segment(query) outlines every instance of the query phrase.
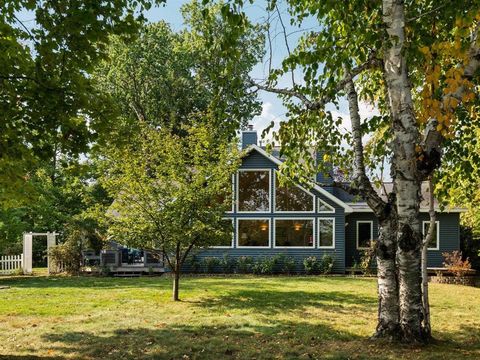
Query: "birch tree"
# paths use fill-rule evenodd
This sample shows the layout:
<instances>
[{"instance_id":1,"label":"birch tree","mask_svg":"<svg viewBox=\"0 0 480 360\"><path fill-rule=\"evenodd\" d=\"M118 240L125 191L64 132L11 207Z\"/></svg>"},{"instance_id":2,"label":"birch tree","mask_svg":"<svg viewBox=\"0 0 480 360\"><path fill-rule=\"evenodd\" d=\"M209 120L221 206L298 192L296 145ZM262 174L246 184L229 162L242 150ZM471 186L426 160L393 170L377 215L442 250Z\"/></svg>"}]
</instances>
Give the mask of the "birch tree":
<instances>
[{"instance_id":1,"label":"birch tree","mask_svg":"<svg viewBox=\"0 0 480 360\"><path fill-rule=\"evenodd\" d=\"M375 337L397 339L409 342L429 341L429 332L424 326L424 307L422 301L421 250L423 241L420 218L421 184L440 168L443 152L455 137L455 125L461 113L469 113L468 127L475 126L471 119L477 117L475 104L478 83L479 53L478 32L480 3L470 1L432 1L406 2L402 0L348 1L339 3L331 1L288 0L286 3L294 24L300 27L305 19L317 21L319 30L305 32L298 45L284 60L280 69L274 69L266 80L252 83L258 89L275 93L282 97L288 110L288 121L282 123L273 138L282 144L282 153L288 158L281 170L293 174L317 172L314 160L305 164L312 144L325 154L324 161L333 163L343 175L342 181L333 184L365 199L379 220L380 228L377 244L379 313ZM384 198L379 197L374 187L378 158L388 156L394 189ZM346 97L348 102L350 129L343 129L342 120L333 115L332 105L339 107ZM361 119L359 109L359 100L372 104L379 110L380 115ZM303 81L286 87L278 86L279 80L285 81L294 71L303 73ZM380 141L369 144L368 153L361 142L366 135L380 132ZM242 17L240 0L228 3L228 11ZM277 1L270 1L269 11L278 6Z\"/></svg>"}]
</instances>

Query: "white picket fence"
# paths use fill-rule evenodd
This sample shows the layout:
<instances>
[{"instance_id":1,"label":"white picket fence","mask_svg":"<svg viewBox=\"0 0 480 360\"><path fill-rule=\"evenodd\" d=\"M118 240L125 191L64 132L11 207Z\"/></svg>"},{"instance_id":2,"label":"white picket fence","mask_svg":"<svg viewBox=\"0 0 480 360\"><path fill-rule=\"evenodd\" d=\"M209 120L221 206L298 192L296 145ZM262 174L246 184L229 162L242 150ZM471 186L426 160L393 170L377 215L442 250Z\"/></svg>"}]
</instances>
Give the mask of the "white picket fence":
<instances>
[{"instance_id":1,"label":"white picket fence","mask_svg":"<svg viewBox=\"0 0 480 360\"><path fill-rule=\"evenodd\" d=\"M19 254L21 255L0 256L0 274L4 275L5 274L9 274L13 273L17 271L17 269L21 269L23 264L23 254Z\"/></svg>"}]
</instances>

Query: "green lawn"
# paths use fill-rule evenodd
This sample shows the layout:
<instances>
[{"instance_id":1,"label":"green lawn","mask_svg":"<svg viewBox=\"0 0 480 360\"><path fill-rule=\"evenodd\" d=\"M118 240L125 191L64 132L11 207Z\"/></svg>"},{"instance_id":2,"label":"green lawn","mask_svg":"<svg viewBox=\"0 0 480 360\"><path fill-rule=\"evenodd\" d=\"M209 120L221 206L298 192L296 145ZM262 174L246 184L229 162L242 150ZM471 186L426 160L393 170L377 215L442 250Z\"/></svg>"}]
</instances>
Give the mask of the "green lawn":
<instances>
[{"instance_id":1,"label":"green lawn","mask_svg":"<svg viewBox=\"0 0 480 360\"><path fill-rule=\"evenodd\" d=\"M181 303L170 302L171 279L167 278L128 278L46 277L0 278L0 286L11 286L0 290L0 359L162 359L295 359L299 358L356 359L395 359L399 358L440 359L480 359L480 289L460 286L431 284L431 294L433 330L436 341L427 347L408 347L375 342L368 339L374 330L376 314L376 284L374 279L341 277L245 277L184 278L181 284Z\"/></svg>"}]
</instances>

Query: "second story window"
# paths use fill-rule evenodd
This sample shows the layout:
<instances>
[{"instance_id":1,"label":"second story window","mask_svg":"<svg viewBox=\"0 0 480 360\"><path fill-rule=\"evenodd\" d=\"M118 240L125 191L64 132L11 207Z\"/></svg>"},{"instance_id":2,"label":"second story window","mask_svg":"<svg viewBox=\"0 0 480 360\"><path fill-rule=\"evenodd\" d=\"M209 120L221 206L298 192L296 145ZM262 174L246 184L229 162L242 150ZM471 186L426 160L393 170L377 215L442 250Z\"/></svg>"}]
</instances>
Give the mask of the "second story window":
<instances>
[{"instance_id":1,"label":"second story window","mask_svg":"<svg viewBox=\"0 0 480 360\"><path fill-rule=\"evenodd\" d=\"M247 170L243 169L238 171L237 186L238 212L270 212L270 170Z\"/></svg>"},{"instance_id":2,"label":"second story window","mask_svg":"<svg viewBox=\"0 0 480 360\"><path fill-rule=\"evenodd\" d=\"M308 192L299 187L294 185L286 186L281 186L276 175L275 188L275 212L313 212L314 208L314 196Z\"/></svg>"}]
</instances>

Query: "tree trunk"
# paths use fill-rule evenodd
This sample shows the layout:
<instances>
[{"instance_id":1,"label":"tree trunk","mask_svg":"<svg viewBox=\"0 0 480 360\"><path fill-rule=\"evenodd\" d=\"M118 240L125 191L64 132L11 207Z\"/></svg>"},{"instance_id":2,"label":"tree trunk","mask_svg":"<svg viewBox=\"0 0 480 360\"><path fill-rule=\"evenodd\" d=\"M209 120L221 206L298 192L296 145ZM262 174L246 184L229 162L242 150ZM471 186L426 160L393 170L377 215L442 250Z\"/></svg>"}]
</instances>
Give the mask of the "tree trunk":
<instances>
[{"instance_id":1,"label":"tree trunk","mask_svg":"<svg viewBox=\"0 0 480 360\"><path fill-rule=\"evenodd\" d=\"M175 259L173 273L174 271L173 290L173 295L172 297L173 301L179 301L179 288L180 270L181 266L180 253L180 244L178 243L177 242L175 254Z\"/></svg>"},{"instance_id":2,"label":"tree trunk","mask_svg":"<svg viewBox=\"0 0 480 360\"><path fill-rule=\"evenodd\" d=\"M396 233L397 227L395 215L392 212L388 217L379 220L379 236L376 248L377 269L378 289L378 321L374 338L385 338L391 340L398 339L400 333L398 291L398 280L395 260L396 248Z\"/></svg>"},{"instance_id":3,"label":"tree trunk","mask_svg":"<svg viewBox=\"0 0 480 360\"><path fill-rule=\"evenodd\" d=\"M420 143L418 130L413 110L413 104L411 94L411 87L407 71L404 46L405 38L405 23L404 0L383 0L383 17L386 28L387 36L385 40L384 69L390 104L394 137L393 144L394 154L393 165L394 191L397 195L396 204L398 219L397 246L396 260L398 269L399 283L399 299L401 338L407 342L424 342L424 335L422 326L423 316L423 310L421 286L421 248L422 240L419 217L420 191L421 182L416 167L416 146Z\"/></svg>"},{"instance_id":4,"label":"tree trunk","mask_svg":"<svg viewBox=\"0 0 480 360\"><path fill-rule=\"evenodd\" d=\"M424 333L426 338L431 338L430 308L429 305L428 280L427 261L428 245L433 238L435 231L436 215L435 210L433 188L433 183L432 176L430 176L429 181L429 209L430 225L427 233L424 239L422 249L422 298L424 314L423 315L423 325Z\"/></svg>"},{"instance_id":5,"label":"tree trunk","mask_svg":"<svg viewBox=\"0 0 480 360\"><path fill-rule=\"evenodd\" d=\"M177 260L175 263L174 277L173 282L173 293L172 300L175 301L179 301L179 280L180 276L178 262Z\"/></svg>"},{"instance_id":6,"label":"tree trunk","mask_svg":"<svg viewBox=\"0 0 480 360\"><path fill-rule=\"evenodd\" d=\"M396 242L396 213L394 207L394 198L390 198L388 203L382 200L371 184L365 172L364 158L362 138L361 121L358 104L358 96L351 74L346 70L347 74L346 91L349 104L349 109L354 145L354 172L352 184L352 188L364 197L380 221L379 237L376 248L376 252L378 272L378 296L379 300L378 313L378 321L374 338L384 338L393 339L398 337L399 331L399 318L397 273L395 264Z\"/></svg>"}]
</instances>

